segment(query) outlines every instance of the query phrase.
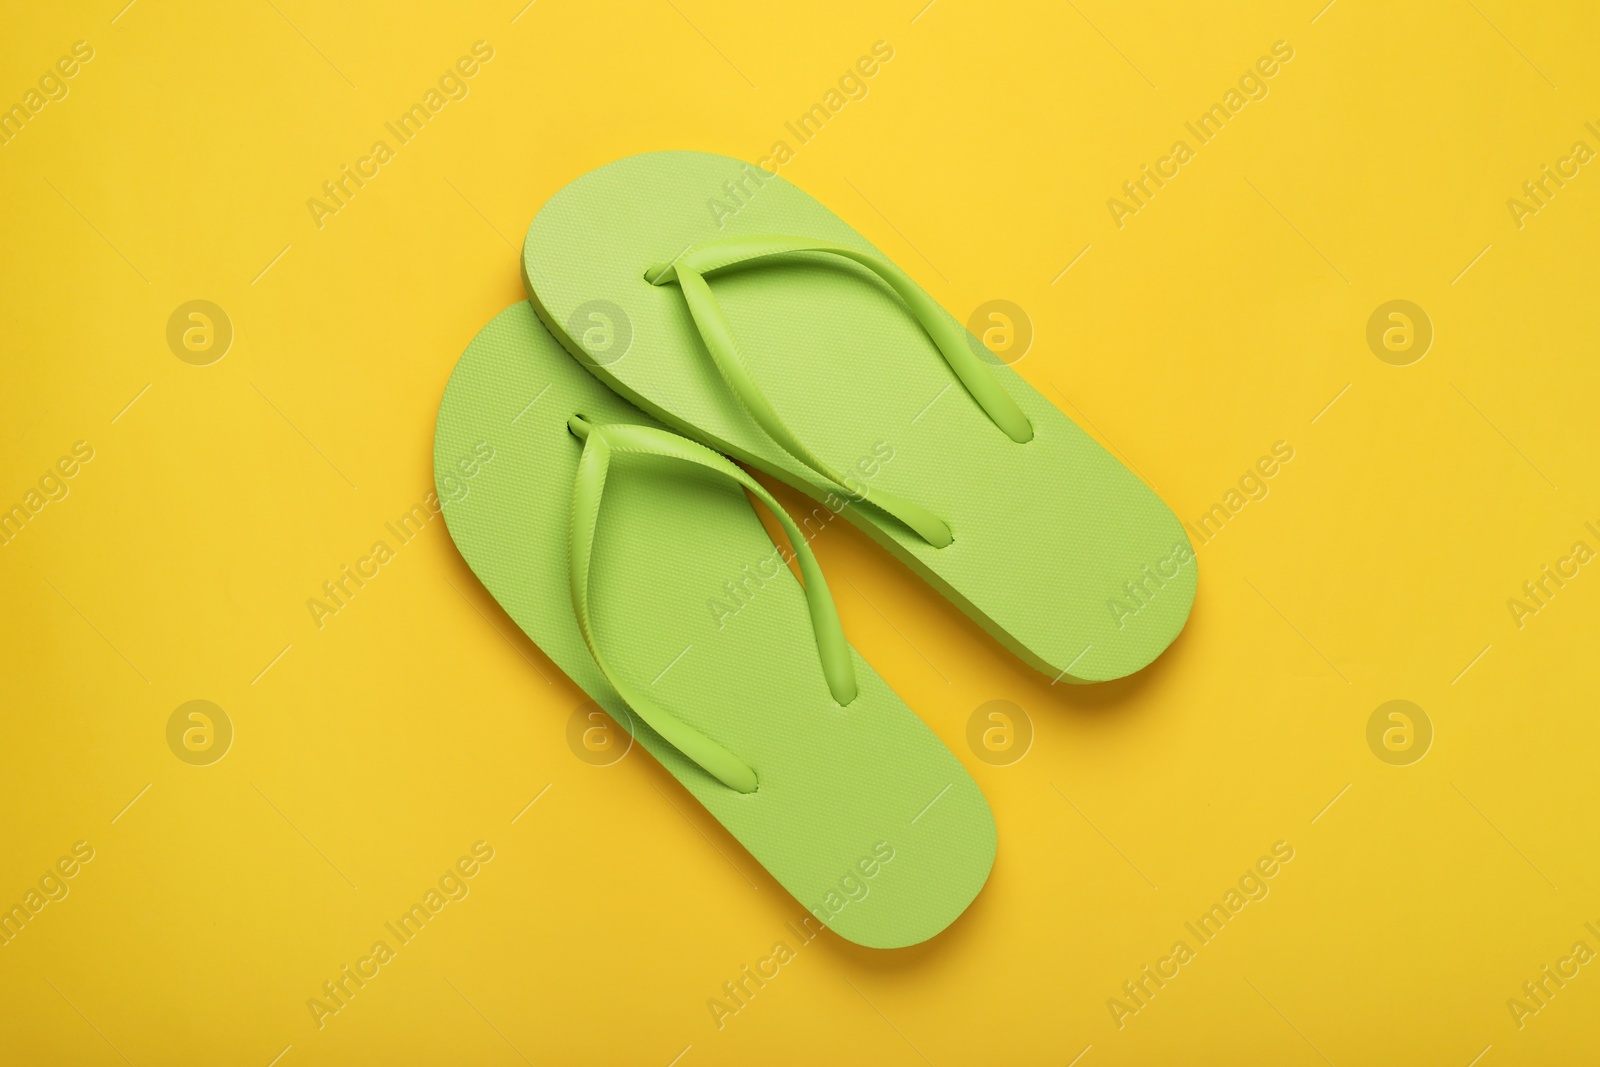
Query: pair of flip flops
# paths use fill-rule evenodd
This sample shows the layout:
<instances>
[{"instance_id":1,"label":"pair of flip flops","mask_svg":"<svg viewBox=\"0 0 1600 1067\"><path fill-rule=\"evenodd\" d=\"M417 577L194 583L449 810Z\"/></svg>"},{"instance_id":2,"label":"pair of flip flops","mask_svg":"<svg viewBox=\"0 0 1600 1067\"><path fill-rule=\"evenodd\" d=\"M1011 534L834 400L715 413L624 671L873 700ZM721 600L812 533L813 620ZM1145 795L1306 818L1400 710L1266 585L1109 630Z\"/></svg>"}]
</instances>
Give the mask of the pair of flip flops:
<instances>
[{"instance_id":1,"label":"pair of flip flops","mask_svg":"<svg viewBox=\"0 0 1600 1067\"><path fill-rule=\"evenodd\" d=\"M450 534L478 578L531 640L687 788L799 902L844 939L880 949L917 944L949 926L984 886L996 851L996 826L983 794L959 761L849 645L809 538L834 513L851 520L1026 662L1055 681L1094 682L1126 676L1151 662L1182 629L1194 595L1197 565L1181 524L1153 492L1003 363L848 224L789 182L734 159L687 151L628 157L574 180L540 209L525 239L523 269L529 301L503 311L471 341L447 384L436 425L435 472ZM731 457L820 501L799 524ZM780 523L788 544L770 538L756 504Z\"/></svg>"}]
</instances>

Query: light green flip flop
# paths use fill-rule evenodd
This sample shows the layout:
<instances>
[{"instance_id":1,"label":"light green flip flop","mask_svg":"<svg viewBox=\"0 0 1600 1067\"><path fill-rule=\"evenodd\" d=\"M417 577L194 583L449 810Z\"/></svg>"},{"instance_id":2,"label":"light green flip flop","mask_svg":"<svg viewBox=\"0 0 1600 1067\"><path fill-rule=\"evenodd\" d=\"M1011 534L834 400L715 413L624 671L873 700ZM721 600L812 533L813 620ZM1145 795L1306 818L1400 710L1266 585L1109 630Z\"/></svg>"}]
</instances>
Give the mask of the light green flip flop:
<instances>
[{"instance_id":1,"label":"light green flip flop","mask_svg":"<svg viewBox=\"0 0 1600 1067\"><path fill-rule=\"evenodd\" d=\"M524 302L501 313L467 346L444 391L435 434L435 477L450 535L479 579L529 637L685 786L793 896L840 936L865 946L892 949L926 940L957 918L985 884L997 845L992 813L977 786L949 750L846 643L825 581L801 531L763 488L730 461L663 428L595 381L559 347ZM794 552L774 546L746 492L781 521ZM731 584L739 590L737 614L718 609ZM805 586L784 563L796 555Z\"/></svg>"},{"instance_id":2,"label":"light green flip flop","mask_svg":"<svg viewBox=\"0 0 1600 1067\"><path fill-rule=\"evenodd\" d=\"M1180 522L1150 489L1005 365L851 227L791 183L733 158L690 152L660 152L621 159L573 181L541 207L526 236L522 265L530 299L551 332L605 384L676 430L782 480L845 514L1030 665L1058 680L1093 682L1125 676L1147 665L1174 640L1188 616L1196 585L1196 559Z\"/></svg>"}]
</instances>

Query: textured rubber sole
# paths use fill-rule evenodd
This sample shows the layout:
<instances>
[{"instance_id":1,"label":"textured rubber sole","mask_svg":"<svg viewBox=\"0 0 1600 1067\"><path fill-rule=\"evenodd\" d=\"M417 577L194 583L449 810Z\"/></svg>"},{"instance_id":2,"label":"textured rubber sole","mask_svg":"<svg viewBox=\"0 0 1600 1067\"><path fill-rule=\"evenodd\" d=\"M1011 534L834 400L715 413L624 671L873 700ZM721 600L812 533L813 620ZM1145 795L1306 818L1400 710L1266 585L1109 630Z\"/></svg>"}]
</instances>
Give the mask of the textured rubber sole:
<instances>
[{"instance_id":1,"label":"textured rubber sole","mask_svg":"<svg viewBox=\"0 0 1600 1067\"><path fill-rule=\"evenodd\" d=\"M870 508L848 507L845 514L1025 661L1053 678L1090 683L1125 676L1152 662L1181 632L1196 592L1197 561L1180 522L1152 490L1009 368L994 361L993 372L1033 423L1035 439L1018 445L987 420L892 290L862 267L819 253L799 253L714 277L711 284L757 381L791 430L833 467L933 510L954 530L955 543L938 550ZM526 236L522 267L531 302L554 334L599 379L676 430L824 500L830 489L759 429L725 385L697 333L678 286L646 283L643 271L711 238L756 234L804 235L882 254L829 210L790 183L735 159L691 152L659 152L622 159L583 176L559 191L538 213ZM731 189L741 193L736 213L726 211Z\"/></svg>"},{"instance_id":2,"label":"textured rubber sole","mask_svg":"<svg viewBox=\"0 0 1600 1067\"><path fill-rule=\"evenodd\" d=\"M501 313L470 343L451 377L440 406L435 439L435 475L450 535L484 586L549 658L660 761L797 900L843 938L871 947L901 947L930 938L958 917L983 886L996 853L995 825L987 803L963 766L859 656L852 653L861 694L846 708L835 705L823 678L802 587L780 556L744 492L711 473L649 456L618 457L607 482L595 538L590 594L595 639L612 670L655 697L661 706L745 759L760 775L757 792L742 795L717 782L634 717L597 669L574 620L568 580L570 502L581 443L567 431L567 418L658 425L587 374L543 328L524 302Z\"/></svg>"}]
</instances>

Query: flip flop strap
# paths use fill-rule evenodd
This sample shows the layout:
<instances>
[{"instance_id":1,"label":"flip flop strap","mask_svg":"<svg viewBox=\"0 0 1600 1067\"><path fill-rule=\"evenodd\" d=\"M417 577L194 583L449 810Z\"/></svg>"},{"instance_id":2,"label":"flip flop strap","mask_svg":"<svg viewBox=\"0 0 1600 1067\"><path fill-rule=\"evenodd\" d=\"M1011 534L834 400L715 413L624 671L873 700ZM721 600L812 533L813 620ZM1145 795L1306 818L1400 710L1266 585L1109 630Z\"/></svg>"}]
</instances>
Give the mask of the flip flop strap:
<instances>
[{"instance_id":1,"label":"flip flop strap","mask_svg":"<svg viewBox=\"0 0 1600 1067\"><path fill-rule=\"evenodd\" d=\"M574 484L569 568L571 597L580 632L598 668L634 713L684 755L727 786L741 793L755 792L759 781L754 769L723 746L667 712L607 666L594 640L588 592L594 535L606 481L613 455L646 454L694 464L722 475L752 493L782 524L797 558L823 673L832 697L841 706L850 704L858 695L853 666L836 609L821 570L802 532L779 504L744 471L703 446L666 431L631 424L594 424L575 414L567 424L572 433L585 441Z\"/></svg>"},{"instance_id":2,"label":"flip flop strap","mask_svg":"<svg viewBox=\"0 0 1600 1067\"><path fill-rule=\"evenodd\" d=\"M855 262L876 274L902 299L968 392L995 425L1017 444L1031 440L1034 432L1026 415L966 344L966 336L913 280L882 258L840 244L802 237L754 235L719 239L689 248L672 262L647 269L645 279L656 286L677 280L699 333L730 390L764 431L799 461L855 499L867 501L905 524L932 546L942 548L954 540L948 525L925 507L879 489L870 491L857 479L844 477L808 449L787 427L757 385L733 337L731 328L705 277L735 265L786 253L822 252Z\"/></svg>"}]
</instances>

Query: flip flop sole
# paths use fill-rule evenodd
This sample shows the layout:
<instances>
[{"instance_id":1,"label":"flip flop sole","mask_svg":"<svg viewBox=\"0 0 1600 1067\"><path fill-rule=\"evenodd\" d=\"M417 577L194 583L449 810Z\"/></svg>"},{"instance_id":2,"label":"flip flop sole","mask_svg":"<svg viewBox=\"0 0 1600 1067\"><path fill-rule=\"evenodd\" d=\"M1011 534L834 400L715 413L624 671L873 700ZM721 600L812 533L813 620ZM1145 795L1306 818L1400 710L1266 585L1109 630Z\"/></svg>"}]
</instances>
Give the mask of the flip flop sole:
<instances>
[{"instance_id":1,"label":"flip flop sole","mask_svg":"<svg viewBox=\"0 0 1600 1067\"><path fill-rule=\"evenodd\" d=\"M711 473L643 455L615 459L595 535L590 590L594 634L604 659L626 682L647 690L659 705L737 754L759 772L758 791L742 795L720 784L634 716L595 666L574 618L567 573L571 496L582 444L567 431L567 418L657 425L592 378L552 339L525 302L500 313L468 346L445 388L435 432L435 473L449 531L467 563L518 626L578 685L682 783L794 897L843 938L874 948L900 947L928 939L958 917L984 885L997 847L993 817L977 786L949 750L852 650L860 696L841 710L824 682L802 588L777 552L746 495Z\"/></svg>"},{"instance_id":2,"label":"flip flop sole","mask_svg":"<svg viewBox=\"0 0 1600 1067\"><path fill-rule=\"evenodd\" d=\"M711 284L757 382L794 433L833 467L929 508L953 529L956 543L937 550L873 509L851 506L844 513L1026 662L1056 679L1089 682L1122 677L1150 663L1173 641L1187 619L1196 588L1197 562L1181 524L1156 494L1006 365L991 369L1034 426L1033 441L1014 444L973 402L903 303L868 271L839 259L803 252L716 276ZM699 336L678 287L645 282L644 271L712 238L765 234L803 235L882 254L831 211L786 181L733 158L691 152L659 152L622 159L582 176L551 197L530 225L523 252L524 278L532 303L553 333L604 383L676 430L824 500L830 488L765 434L726 387Z\"/></svg>"}]
</instances>

